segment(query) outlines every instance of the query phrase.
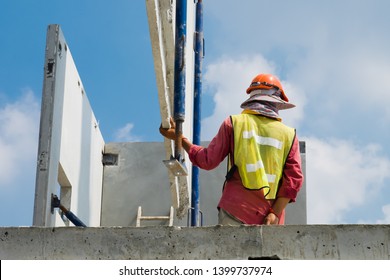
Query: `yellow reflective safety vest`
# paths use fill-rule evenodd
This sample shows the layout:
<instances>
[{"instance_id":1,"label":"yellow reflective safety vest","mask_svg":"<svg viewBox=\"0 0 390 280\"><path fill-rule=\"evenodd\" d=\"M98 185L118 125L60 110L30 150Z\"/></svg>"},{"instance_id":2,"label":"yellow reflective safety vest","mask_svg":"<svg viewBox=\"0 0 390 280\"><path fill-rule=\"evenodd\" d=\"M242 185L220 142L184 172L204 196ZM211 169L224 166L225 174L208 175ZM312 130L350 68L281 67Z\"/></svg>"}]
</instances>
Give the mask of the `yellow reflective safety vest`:
<instances>
[{"instance_id":1,"label":"yellow reflective safety vest","mask_svg":"<svg viewBox=\"0 0 390 280\"><path fill-rule=\"evenodd\" d=\"M231 116L234 132L234 163L237 167L244 186L249 189L256 190L263 189L265 199L275 199L280 181L281 180L285 163L292 146L295 136L295 129L287 126L277 120L259 115L241 113L243 114Z\"/></svg>"}]
</instances>

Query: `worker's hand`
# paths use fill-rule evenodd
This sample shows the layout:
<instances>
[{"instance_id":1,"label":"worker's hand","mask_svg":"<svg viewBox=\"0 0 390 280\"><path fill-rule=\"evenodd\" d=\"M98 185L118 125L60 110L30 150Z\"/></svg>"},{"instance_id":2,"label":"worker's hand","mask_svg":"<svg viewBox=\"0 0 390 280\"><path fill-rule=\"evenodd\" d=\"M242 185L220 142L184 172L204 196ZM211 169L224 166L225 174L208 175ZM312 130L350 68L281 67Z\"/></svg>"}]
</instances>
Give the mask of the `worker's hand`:
<instances>
[{"instance_id":1,"label":"worker's hand","mask_svg":"<svg viewBox=\"0 0 390 280\"><path fill-rule=\"evenodd\" d=\"M173 140L175 140L176 135L175 128L175 123L172 117L170 119L170 128L163 128L161 123L159 130L162 135L167 138Z\"/></svg>"},{"instance_id":2,"label":"worker's hand","mask_svg":"<svg viewBox=\"0 0 390 280\"><path fill-rule=\"evenodd\" d=\"M279 223L279 219L275 214L270 212L265 218L264 220L264 224L267 225L277 225Z\"/></svg>"}]
</instances>

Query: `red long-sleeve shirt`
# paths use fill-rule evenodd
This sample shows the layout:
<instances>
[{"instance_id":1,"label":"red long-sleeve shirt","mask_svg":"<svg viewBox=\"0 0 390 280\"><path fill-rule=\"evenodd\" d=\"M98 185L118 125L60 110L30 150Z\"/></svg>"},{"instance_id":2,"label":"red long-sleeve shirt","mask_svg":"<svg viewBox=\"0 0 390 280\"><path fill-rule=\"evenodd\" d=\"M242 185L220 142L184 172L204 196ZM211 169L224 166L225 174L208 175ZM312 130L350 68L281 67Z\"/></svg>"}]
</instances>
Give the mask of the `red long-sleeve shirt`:
<instances>
[{"instance_id":1,"label":"red long-sleeve shirt","mask_svg":"<svg viewBox=\"0 0 390 280\"><path fill-rule=\"evenodd\" d=\"M270 207L273 205L274 200L265 200L262 190L248 190L243 185L237 169L230 180L226 181L218 207L223 209L241 221L246 224L263 224L264 218L268 215ZM217 134L212 140L207 148L196 145L191 146L189 152L189 157L192 163L200 168L207 170L215 169L229 154L233 155L234 149L234 144L233 127L229 116L223 122ZM299 148L299 142L297 137L295 137L291 150L286 161L280 186L278 190L277 197L282 197L289 198L291 202L295 202L298 192L302 186L303 178ZM279 220L279 224L284 224L285 210L280 215Z\"/></svg>"}]
</instances>

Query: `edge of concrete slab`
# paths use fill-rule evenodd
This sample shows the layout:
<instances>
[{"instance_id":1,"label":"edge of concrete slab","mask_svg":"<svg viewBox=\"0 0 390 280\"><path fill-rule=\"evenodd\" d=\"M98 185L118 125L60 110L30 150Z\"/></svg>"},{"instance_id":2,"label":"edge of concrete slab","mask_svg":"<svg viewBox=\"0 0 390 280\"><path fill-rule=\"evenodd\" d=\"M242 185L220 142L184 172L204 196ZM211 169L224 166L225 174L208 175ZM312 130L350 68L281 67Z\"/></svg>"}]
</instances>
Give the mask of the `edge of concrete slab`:
<instances>
[{"instance_id":1,"label":"edge of concrete slab","mask_svg":"<svg viewBox=\"0 0 390 280\"><path fill-rule=\"evenodd\" d=\"M349 259L358 260L362 259L383 260L390 259L390 225L296 225L274 226L223 226L218 225L206 227L171 227L165 226L143 227L89 227L85 228L71 227L0 227L0 259L33 260L65 260L69 259L78 260L88 259L95 260L120 260L133 259L146 260L161 259L194 260L232 259L280 259L287 260L291 259L302 260L309 259L330 260Z\"/></svg>"}]
</instances>

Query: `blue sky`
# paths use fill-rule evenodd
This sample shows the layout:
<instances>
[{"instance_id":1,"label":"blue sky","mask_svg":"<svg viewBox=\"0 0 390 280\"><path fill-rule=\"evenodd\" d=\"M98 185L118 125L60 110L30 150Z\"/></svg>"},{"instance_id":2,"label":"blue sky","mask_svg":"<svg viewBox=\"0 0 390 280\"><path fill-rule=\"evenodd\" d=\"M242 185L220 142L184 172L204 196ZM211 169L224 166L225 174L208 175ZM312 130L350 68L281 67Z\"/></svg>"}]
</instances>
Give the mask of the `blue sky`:
<instances>
[{"instance_id":1,"label":"blue sky","mask_svg":"<svg viewBox=\"0 0 390 280\"><path fill-rule=\"evenodd\" d=\"M280 77L289 98L298 107L282 113L283 121L297 128L299 139L306 141L307 153L308 223L390 223L390 149L388 145L390 138L390 33L389 2L385 0L361 1L319 1L205 0L204 5L204 29L206 52L203 68L202 138L207 141L215 134L221 122L227 115L240 112L239 105L246 97L245 90L253 76L260 72L272 72ZM105 141L163 141L158 131L160 117L152 54L144 0L91 1L53 1L3 0L0 4L0 150L2 154L0 165L0 226L31 226L35 183L35 174L46 30L49 24L60 24L76 64Z\"/></svg>"}]
</instances>

